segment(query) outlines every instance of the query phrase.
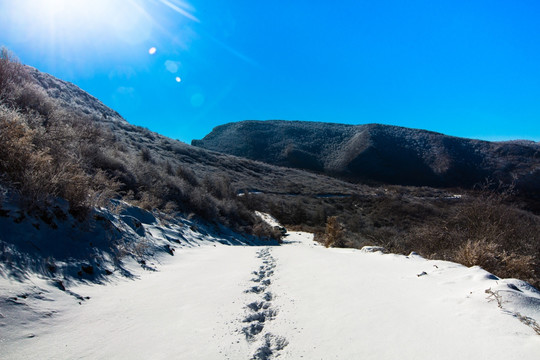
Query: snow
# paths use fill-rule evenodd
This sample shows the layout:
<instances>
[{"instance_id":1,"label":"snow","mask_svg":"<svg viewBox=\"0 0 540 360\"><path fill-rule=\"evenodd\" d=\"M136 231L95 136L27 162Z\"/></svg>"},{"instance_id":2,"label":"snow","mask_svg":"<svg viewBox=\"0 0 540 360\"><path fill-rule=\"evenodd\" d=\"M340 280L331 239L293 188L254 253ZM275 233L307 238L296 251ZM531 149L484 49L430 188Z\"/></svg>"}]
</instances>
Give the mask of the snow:
<instances>
[{"instance_id":1,"label":"snow","mask_svg":"<svg viewBox=\"0 0 540 360\"><path fill-rule=\"evenodd\" d=\"M244 247L206 246L200 250L186 249L158 272L144 272L138 280L123 281L105 286L85 285L75 287L71 290L91 298L81 304L73 302L60 309L57 317L45 318L32 328L33 338L28 338L24 332L11 343L6 344L3 353L7 358L66 359L78 358L85 359L113 358L136 359L185 358L217 359L225 347L238 340L229 321L241 315L243 289L241 285L249 279L244 267L255 260L244 253L252 253L252 249ZM241 262L230 261L235 255L245 260Z\"/></svg>"},{"instance_id":2,"label":"snow","mask_svg":"<svg viewBox=\"0 0 540 360\"><path fill-rule=\"evenodd\" d=\"M283 308L279 319L285 319L290 324L283 327L281 335L288 339L289 344L283 353L283 358L338 359L433 359L481 359L485 358L504 359L515 358L536 359L540 353L540 337L527 327L486 299L485 290L504 283L491 278L490 274L478 268L469 269L453 263L438 261L427 261L417 256L409 257L378 253L369 253L348 249L326 249L299 245L273 249L273 254L279 261L276 283L276 306ZM539 293L529 293L528 299L540 300ZM539 319L540 309L537 305L535 318Z\"/></svg>"},{"instance_id":3,"label":"snow","mask_svg":"<svg viewBox=\"0 0 540 360\"><path fill-rule=\"evenodd\" d=\"M273 227L280 226L281 226L277 220L275 218L268 214L257 211L256 210L256 215L258 216L269 225Z\"/></svg>"},{"instance_id":4,"label":"snow","mask_svg":"<svg viewBox=\"0 0 540 360\"><path fill-rule=\"evenodd\" d=\"M91 281L72 282L68 288L71 296L40 275L33 275L22 281L0 275L0 358L7 359L257 359L537 359L540 353L540 336L522 320L528 318L540 323L540 293L520 280L498 278L477 267L469 268L451 262L429 261L413 253L408 256L385 254L379 249L327 249L314 242L312 233L290 232L281 246L257 246L214 234L203 227L165 225L145 214L131 212L120 215L136 217L152 241L166 241L174 247L174 256L162 255L147 264L153 271L143 269L134 261L125 265L134 276L126 278L117 273L101 285ZM170 239L178 239L182 237L180 245Z\"/></svg>"}]
</instances>

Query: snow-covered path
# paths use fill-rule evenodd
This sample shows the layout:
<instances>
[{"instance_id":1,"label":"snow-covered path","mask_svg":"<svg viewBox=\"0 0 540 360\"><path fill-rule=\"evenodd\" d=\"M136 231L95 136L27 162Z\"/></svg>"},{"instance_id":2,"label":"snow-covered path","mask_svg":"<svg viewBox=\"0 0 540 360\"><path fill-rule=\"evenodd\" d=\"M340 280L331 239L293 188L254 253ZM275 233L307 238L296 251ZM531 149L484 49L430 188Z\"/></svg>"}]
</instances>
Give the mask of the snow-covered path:
<instances>
[{"instance_id":1,"label":"snow-covered path","mask_svg":"<svg viewBox=\"0 0 540 360\"><path fill-rule=\"evenodd\" d=\"M0 346L1 359L259 359L452 359L538 359L540 355L540 335L512 315L516 311L540 321L540 295L517 281L499 280L482 270L439 261L428 261L416 256L385 255L349 249L326 249L312 242L309 233L291 233L281 247L207 246L179 250L154 272L144 272L138 280L123 280L107 285L81 285L71 290L91 299L79 305L76 301L57 301L50 305L57 315L44 317L24 327L11 328L7 326L0 330L13 332ZM503 310L486 291L490 289L503 297Z\"/></svg>"},{"instance_id":2,"label":"snow-covered path","mask_svg":"<svg viewBox=\"0 0 540 360\"><path fill-rule=\"evenodd\" d=\"M91 299L80 304L72 301L57 310L60 315L50 318L44 317L37 323L29 324L17 341L2 345L2 353L9 359L211 359L226 359L225 353L230 355L229 359L246 358L248 352L247 345L235 331L240 327L237 321L243 314L245 287L251 277L250 271L257 266L256 247L206 246L201 248L183 249L157 272L146 272L137 280L122 280L115 284L76 287L71 290Z\"/></svg>"}]
</instances>

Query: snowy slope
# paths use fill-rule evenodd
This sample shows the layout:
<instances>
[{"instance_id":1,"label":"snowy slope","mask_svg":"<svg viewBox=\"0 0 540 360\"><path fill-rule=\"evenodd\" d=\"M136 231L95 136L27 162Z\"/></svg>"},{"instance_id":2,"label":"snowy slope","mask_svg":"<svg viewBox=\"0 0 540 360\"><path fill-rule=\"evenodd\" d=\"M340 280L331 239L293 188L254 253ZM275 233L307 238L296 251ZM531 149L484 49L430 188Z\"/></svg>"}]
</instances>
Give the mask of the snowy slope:
<instances>
[{"instance_id":1,"label":"snowy slope","mask_svg":"<svg viewBox=\"0 0 540 360\"><path fill-rule=\"evenodd\" d=\"M279 263L276 282L276 305L283 308L279 319L287 319L280 334L288 339L289 343L283 354L283 358L343 359L537 359L540 352L540 336L488 298L487 289L497 291L504 298L504 309L516 307L523 312L540 320L540 294L519 281L505 280L501 281L479 268L468 268L450 262L428 261L417 256L386 255L347 249L326 249L319 247L291 246L272 250ZM508 285L517 287L512 290Z\"/></svg>"},{"instance_id":2,"label":"snowy slope","mask_svg":"<svg viewBox=\"0 0 540 360\"><path fill-rule=\"evenodd\" d=\"M25 286L29 295L38 287L47 301L31 296L17 300L27 305L19 311L0 309L0 352L2 359L257 359L492 359L539 359L540 337L534 330L534 321L540 321L540 293L519 280L501 280L479 268L467 268L451 262L428 261L416 255L404 256L349 249L327 249L314 243L311 234L291 232L282 246L231 246L194 232L183 236L196 246L176 247L175 256L160 257L154 272L131 266L136 279L117 277L103 285L87 282L76 282L68 289L82 297L83 301L51 286L35 275L22 283L0 278L0 291L14 294ZM157 236L160 231L155 224L149 231ZM28 308L34 310L28 318Z\"/></svg>"}]
</instances>

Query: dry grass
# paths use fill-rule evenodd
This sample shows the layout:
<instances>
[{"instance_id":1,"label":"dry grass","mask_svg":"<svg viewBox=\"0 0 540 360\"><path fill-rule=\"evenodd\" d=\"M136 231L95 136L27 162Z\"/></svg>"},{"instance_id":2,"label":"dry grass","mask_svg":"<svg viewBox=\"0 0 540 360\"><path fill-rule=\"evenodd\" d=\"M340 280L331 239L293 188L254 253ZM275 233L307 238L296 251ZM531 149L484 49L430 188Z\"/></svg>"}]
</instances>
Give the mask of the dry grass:
<instances>
[{"instance_id":1,"label":"dry grass","mask_svg":"<svg viewBox=\"0 0 540 360\"><path fill-rule=\"evenodd\" d=\"M161 147L173 148L169 141L145 129L138 128L118 121L106 121L107 117L116 115L98 105L81 102L81 97L88 99L87 95L72 89L68 85L45 77L38 82L7 50L2 49L0 56L0 183L19 192L23 207L30 212L47 212L54 198L63 198L69 202L71 213L84 220L92 206L105 206L110 199L119 196L137 205L149 210L157 209L171 213L179 211L188 214L193 213L208 220L218 222L244 232L280 238L271 228L266 226L236 198L236 192L231 186L231 181L226 174L215 172L202 177L187 166L178 164L173 156L165 157ZM43 82L54 84L60 90L55 98L42 87ZM126 134L133 137L126 141Z\"/></svg>"},{"instance_id":2,"label":"dry grass","mask_svg":"<svg viewBox=\"0 0 540 360\"><path fill-rule=\"evenodd\" d=\"M441 258L459 262L467 266L477 265L502 277L515 277L528 281L537 286L540 284L538 277L540 258L540 217L524 211L509 203L506 195L478 193L475 198L463 202L448 210L448 217L441 219L439 223L430 222L413 229L408 236L408 247L415 247L417 251L430 258Z\"/></svg>"},{"instance_id":3,"label":"dry grass","mask_svg":"<svg viewBox=\"0 0 540 360\"><path fill-rule=\"evenodd\" d=\"M325 247L345 247L344 236L344 229L342 224L338 220L337 216L332 216L327 219L325 231L324 235L324 243Z\"/></svg>"},{"instance_id":4,"label":"dry grass","mask_svg":"<svg viewBox=\"0 0 540 360\"><path fill-rule=\"evenodd\" d=\"M499 260L500 252L500 246L494 242L483 239L475 242L469 240L457 248L452 258L457 262L469 267L477 265L483 268L491 268L495 266Z\"/></svg>"},{"instance_id":5,"label":"dry grass","mask_svg":"<svg viewBox=\"0 0 540 360\"><path fill-rule=\"evenodd\" d=\"M540 335L540 324L534 319L523 315L519 313L515 313L514 315L523 323L528 326L532 328L536 333L536 334Z\"/></svg>"},{"instance_id":6,"label":"dry grass","mask_svg":"<svg viewBox=\"0 0 540 360\"><path fill-rule=\"evenodd\" d=\"M495 301L500 309L505 310L511 314L519 320L524 324L528 326L536 332L536 334L540 335L540 326L535 319L525 316L518 312L512 312L504 309L504 303L503 298L499 292L500 291L493 291L490 287L484 291L488 294L487 301Z\"/></svg>"},{"instance_id":7,"label":"dry grass","mask_svg":"<svg viewBox=\"0 0 540 360\"><path fill-rule=\"evenodd\" d=\"M396 187L386 187L386 191L376 187L369 196L360 194L343 198L318 198L299 196L258 195L248 201L259 210L269 212L282 223L313 232L317 241L326 244L326 219L336 216L338 222L344 225L344 233L340 246L359 248L368 245L382 246L391 252L407 254L414 250L427 258L454 261L469 266L477 265L501 277L519 278L540 287L540 217L520 207L520 203L511 192L485 188L471 191L460 190L464 197L456 198L449 196L457 190L447 193L427 188Z\"/></svg>"}]
</instances>

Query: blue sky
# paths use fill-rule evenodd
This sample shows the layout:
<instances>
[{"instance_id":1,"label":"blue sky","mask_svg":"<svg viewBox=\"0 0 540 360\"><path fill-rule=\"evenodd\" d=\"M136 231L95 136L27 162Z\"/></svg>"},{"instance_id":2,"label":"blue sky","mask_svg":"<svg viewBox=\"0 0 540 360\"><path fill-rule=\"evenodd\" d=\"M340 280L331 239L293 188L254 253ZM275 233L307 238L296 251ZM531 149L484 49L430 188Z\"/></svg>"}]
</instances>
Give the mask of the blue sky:
<instances>
[{"instance_id":1,"label":"blue sky","mask_svg":"<svg viewBox=\"0 0 540 360\"><path fill-rule=\"evenodd\" d=\"M76 84L119 112L130 122L185 142L201 138L219 124L249 119L282 119L348 123L352 124L379 123L426 129L451 135L492 140L524 138L540 141L540 4L535 0L448 1L418 0L336 1L236 1L190 0L0 0L0 43L14 52L22 62Z\"/></svg>"}]
</instances>

